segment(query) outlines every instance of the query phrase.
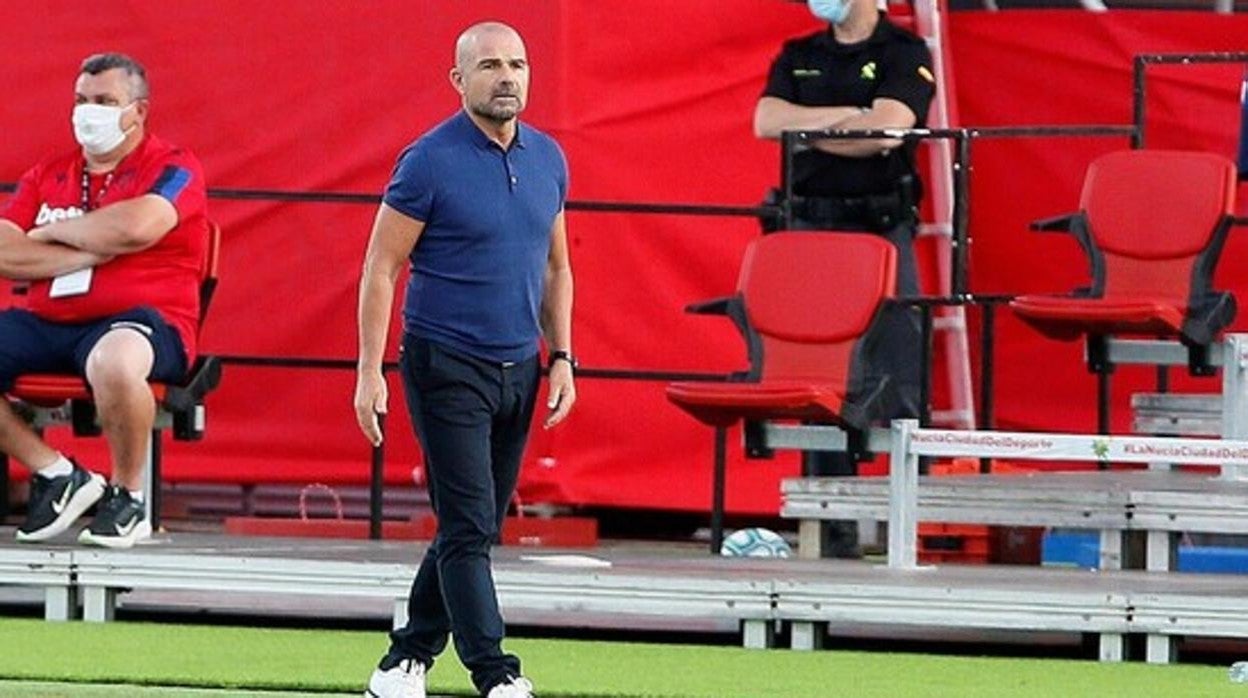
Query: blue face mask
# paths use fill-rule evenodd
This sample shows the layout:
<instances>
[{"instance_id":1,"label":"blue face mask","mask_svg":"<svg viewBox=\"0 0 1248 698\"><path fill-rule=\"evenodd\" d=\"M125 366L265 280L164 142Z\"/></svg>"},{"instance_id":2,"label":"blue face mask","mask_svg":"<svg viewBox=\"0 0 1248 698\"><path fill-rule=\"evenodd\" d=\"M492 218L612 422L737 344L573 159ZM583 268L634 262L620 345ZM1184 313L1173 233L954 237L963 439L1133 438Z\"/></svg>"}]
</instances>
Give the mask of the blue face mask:
<instances>
[{"instance_id":1,"label":"blue face mask","mask_svg":"<svg viewBox=\"0 0 1248 698\"><path fill-rule=\"evenodd\" d=\"M851 0L808 0L808 5L810 10L815 17L833 24L841 24L848 18Z\"/></svg>"}]
</instances>

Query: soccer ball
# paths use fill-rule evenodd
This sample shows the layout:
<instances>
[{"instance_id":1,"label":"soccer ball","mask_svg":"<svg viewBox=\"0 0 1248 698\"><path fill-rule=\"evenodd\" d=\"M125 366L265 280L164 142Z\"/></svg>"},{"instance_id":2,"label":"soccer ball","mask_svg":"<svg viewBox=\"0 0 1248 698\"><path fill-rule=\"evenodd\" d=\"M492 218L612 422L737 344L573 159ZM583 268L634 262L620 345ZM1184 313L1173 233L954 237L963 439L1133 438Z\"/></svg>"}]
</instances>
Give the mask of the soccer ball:
<instances>
[{"instance_id":1,"label":"soccer ball","mask_svg":"<svg viewBox=\"0 0 1248 698\"><path fill-rule=\"evenodd\" d=\"M791 556L792 551L790 546L780 535L766 528L748 528L736 531L725 538L721 547L721 555L726 556L757 557L775 557L786 558Z\"/></svg>"}]
</instances>

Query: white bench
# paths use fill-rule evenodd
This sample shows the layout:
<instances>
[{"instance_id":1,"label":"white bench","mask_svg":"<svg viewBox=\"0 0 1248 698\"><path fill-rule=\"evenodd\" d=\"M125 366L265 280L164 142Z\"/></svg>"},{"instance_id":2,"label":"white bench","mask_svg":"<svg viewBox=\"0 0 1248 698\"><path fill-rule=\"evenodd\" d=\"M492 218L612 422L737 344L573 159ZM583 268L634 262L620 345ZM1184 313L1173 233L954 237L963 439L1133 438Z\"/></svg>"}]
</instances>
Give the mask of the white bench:
<instances>
[{"instance_id":1,"label":"white bench","mask_svg":"<svg viewBox=\"0 0 1248 698\"><path fill-rule=\"evenodd\" d=\"M5 547L0 550L0 585L30 586L41 587L44 591L44 618L51 621L63 621L71 619L76 613L75 582L72 569L72 552L68 550L55 550L35 548Z\"/></svg>"}]
</instances>

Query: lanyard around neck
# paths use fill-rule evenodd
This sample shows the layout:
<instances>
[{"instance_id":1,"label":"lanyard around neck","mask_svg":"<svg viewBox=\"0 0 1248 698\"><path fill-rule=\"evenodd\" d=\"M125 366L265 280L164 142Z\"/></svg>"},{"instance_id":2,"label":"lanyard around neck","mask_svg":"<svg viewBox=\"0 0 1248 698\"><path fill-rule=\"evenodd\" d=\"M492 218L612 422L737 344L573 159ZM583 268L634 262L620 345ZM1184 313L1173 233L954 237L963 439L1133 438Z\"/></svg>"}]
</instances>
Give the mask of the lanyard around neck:
<instances>
[{"instance_id":1,"label":"lanyard around neck","mask_svg":"<svg viewBox=\"0 0 1248 698\"><path fill-rule=\"evenodd\" d=\"M84 162L82 170L81 183L81 208L84 213L92 210L90 190L90 175ZM95 198L97 204L102 200L113 180L115 170L111 170L104 177L104 181Z\"/></svg>"}]
</instances>

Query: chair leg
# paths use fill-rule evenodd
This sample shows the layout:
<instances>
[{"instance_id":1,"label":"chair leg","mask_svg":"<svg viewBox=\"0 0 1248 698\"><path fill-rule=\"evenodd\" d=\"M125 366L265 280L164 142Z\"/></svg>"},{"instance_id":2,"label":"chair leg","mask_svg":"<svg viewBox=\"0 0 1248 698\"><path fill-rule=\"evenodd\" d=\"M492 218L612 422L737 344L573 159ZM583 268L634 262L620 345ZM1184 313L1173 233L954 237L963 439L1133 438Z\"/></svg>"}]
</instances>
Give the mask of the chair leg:
<instances>
[{"instance_id":1,"label":"chair leg","mask_svg":"<svg viewBox=\"0 0 1248 698\"><path fill-rule=\"evenodd\" d=\"M161 435L159 430L153 430L150 435L148 448L143 470L143 485L147 518L154 533L160 529L161 496Z\"/></svg>"},{"instance_id":2,"label":"chair leg","mask_svg":"<svg viewBox=\"0 0 1248 698\"><path fill-rule=\"evenodd\" d=\"M724 524L726 473L726 427L715 427L714 434L713 489L712 494L711 527L711 536L710 551L712 555L719 555L724 536Z\"/></svg>"},{"instance_id":3,"label":"chair leg","mask_svg":"<svg viewBox=\"0 0 1248 698\"><path fill-rule=\"evenodd\" d=\"M1111 375L1108 371L1097 372L1097 385L1098 389L1097 396L1098 420L1097 424L1098 434L1106 435L1110 433L1110 409ZM1101 462L1098 466L1102 470L1108 466Z\"/></svg>"},{"instance_id":4,"label":"chair leg","mask_svg":"<svg viewBox=\"0 0 1248 698\"><path fill-rule=\"evenodd\" d=\"M1086 336L1086 355L1089 369L1097 375L1097 434L1109 435L1110 425L1110 417L1111 377L1114 367L1109 358L1109 338L1103 335L1090 335ZM1107 464L1099 463L1098 469L1107 469Z\"/></svg>"}]
</instances>

